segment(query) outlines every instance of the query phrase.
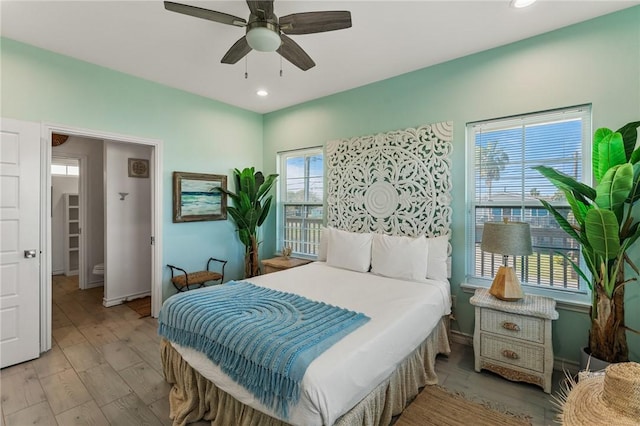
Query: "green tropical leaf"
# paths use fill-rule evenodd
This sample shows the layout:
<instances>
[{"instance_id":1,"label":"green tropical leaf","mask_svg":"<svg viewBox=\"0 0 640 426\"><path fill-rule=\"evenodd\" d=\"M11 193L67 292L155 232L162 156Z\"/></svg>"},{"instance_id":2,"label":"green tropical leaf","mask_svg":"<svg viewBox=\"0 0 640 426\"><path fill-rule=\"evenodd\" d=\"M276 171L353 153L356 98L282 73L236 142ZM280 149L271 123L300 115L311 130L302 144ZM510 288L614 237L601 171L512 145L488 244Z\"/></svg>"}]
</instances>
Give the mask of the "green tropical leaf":
<instances>
[{"instance_id":1,"label":"green tropical leaf","mask_svg":"<svg viewBox=\"0 0 640 426\"><path fill-rule=\"evenodd\" d=\"M592 209L586 214L585 221L585 231L587 239L595 254L600 256L607 261L613 259L618 256L620 251L619 230L618 222L616 216L612 211L600 209Z\"/></svg>"},{"instance_id":2,"label":"green tropical leaf","mask_svg":"<svg viewBox=\"0 0 640 426\"><path fill-rule=\"evenodd\" d=\"M598 164L598 171L596 179L598 183L608 170L617 165L627 162L622 135L616 132L604 138L598 145L598 153L599 157Z\"/></svg>"},{"instance_id":3,"label":"green tropical leaf","mask_svg":"<svg viewBox=\"0 0 640 426\"><path fill-rule=\"evenodd\" d=\"M640 199L640 162L633 165L633 178L632 187L629 193L629 197L627 198L626 203L633 204Z\"/></svg>"},{"instance_id":4,"label":"green tropical leaf","mask_svg":"<svg viewBox=\"0 0 640 426\"><path fill-rule=\"evenodd\" d=\"M626 158L627 161L630 161L635 148L638 134L637 132L637 128L640 127L640 121L628 123L616 131L621 134L623 139ZM634 163L637 161L632 161L630 162Z\"/></svg>"},{"instance_id":5,"label":"green tropical leaf","mask_svg":"<svg viewBox=\"0 0 640 426\"><path fill-rule=\"evenodd\" d=\"M244 216L237 208L233 207L228 207L227 210L232 219L236 224L238 230L246 228L247 226Z\"/></svg>"},{"instance_id":6,"label":"green tropical leaf","mask_svg":"<svg viewBox=\"0 0 640 426\"><path fill-rule=\"evenodd\" d=\"M568 234L582 244L585 242L581 235L574 229L564 216L563 216L550 204L546 201L541 199L540 201L543 205L554 217L562 229Z\"/></svg>"},{"instance_id":7,"label":"green tropical leaf","mask_svg":"<svg viewBox=\"0 0 640 426\"><path fill-rule=\"evenodd\" d=\"M253 205L248 194L243 191L239 193L239 205L237 206L242 213L245 214L253 209Z\"/></svg>"},{"instance_id":8,"label":"green tropical leaf","mask_svg":"<svg viewBox=\"0 0 640 426\"><path fill-rule=\"evenodd\" d=\"M615 212L620 221L622 214L621 209L624 203L628 198L632 188L633 181L633 166L629 163L625 163L614 166L605 173L600 182L596 187L596 203L600 209L606 209Z\"/></svg>"},{"instance_id":9,"label":"green tropical leaf","mask_svg":"<svg viewBox=\"0 0 640 426\"><path fill-rule=\"evenodd\" d=\"M594 134L592 145L592 168L594 175L595 180L599 181L601 177L599 173L600 168L599 165L599 160L600 158L598 150L601 142L606 138L610 138L610 135L614 133L611 129L605 128L598 128Z\"/></svg>"},{"instance_id":10,"label":"green tropical leaf","mask_svg":"<svg viewBox=\"0 0 640 426\"><path fill-rule=\"evenodd\" d=\"M257 199L260 200L271 188L275 182L277 177L278 177L278 174L271 174L265 179L263 179L263 183L260 186L257 193Z\"/></svg>"},{"instance_id":11,"label":"green tropical leaf","mask_svg":"<svg viewBox=\"0 0 640 426\"><path fill-rule=\"evenodd\" d=\"M254 174L255 181L255 185L256 187L260 187L264 182L264 176L262 172L260 171L259 171Z\"/></svg>"},{"instance_id":12,"label":"green tropical leaf","mask_svg":"<svg viewBox=\"0 0 640 426\"><path fill-rule=\"evenodd\" d=\"M590 204L585 204L577 200L571 191L567 190L563 190L563 192L567 201L571 207L573 213L576 220L580 225L582 227L584 224L584 219L587 211L592 208Z\"/></svg>"},{"instance_id":13,"label":"green tropical leaf","mask_svg":"<svg viewBox=\"0 0 640 426\"><path fill-rule=\"evenodd\" d=\"M630 163L635 164L633 165L640 163L640 148L639 148L632 152L630 159Z\"/></svg>"},{"instance_id":14,"label":"green tropical leaf","mask_svg":"<svg viewBox=\"0 0 640 426\"><path fill-rule=\"evenodd\" d=\"M253 167L249 168L245 168L241 173L240 178L240 191L245 193L252 202L255 198L255 181L254 168Z\"/></svg>"},{"instance_id":15,"label":"green tropical leaf","mask_svg":"<svg viewBox=\"0 0 640 426\"><path fill-rule=\"evenodd\" d=\"M248 229L244 228L245 229L238 229L238 234L241 241L245 246L246 247L250 247L251 245L251 237Z\"/></svg>"},{"instance_id":16,"label":"green tropical leaf","mask_svg":"<svg viewBox=\"0 0 640 426\"><path fill-rule=\"evenodd\" d=\"M587 283L590 289L591 289L591 282L586 273L580 268L578 264L571 259L568 254L561 252L557 251L559 252L554 252L560 255L566 260L570 263L575 272Z\"/></svg>"},{"instance_id":17,"label":"green tropical leaf","mask_svg":"<svg viewBox=\"0 0 640 426\"><path fill-rule=\"evenodd\" d=\"M265 199L263 208L257 223L258 226L261 226L263 224L267 217L269 212L272 200L272 196L270 196Z\"/></svg>"},{"instance_id":18,"label":"green tropical leaf","mask_svg":"<svg viewBox=\"0 0 640 426\"><path fill-rule=\"evenodd\" d=\"M555 186L559 189L565 189L570 191L575 195L576 199L584 204L588 204L587 200L594 200L596 196L596 191L587 185L577 181L572 177L556 170L550 167L540 165L532 168L539 172L550 181Z\"/></svg>"},{"instance_id":19,"label":"green tropical leaf","mask_svg":"<svg viewBox=\"0 0 640 426\"><path fill-rule=\"evenodd\" d=\"M221 192L225 194L230 197L232 201L236 204L238 203L239 199L238 195L236 193L229 190L225 188L219 187L217 187L212 190L216 191Z\"/></svg>"}]
</instances>

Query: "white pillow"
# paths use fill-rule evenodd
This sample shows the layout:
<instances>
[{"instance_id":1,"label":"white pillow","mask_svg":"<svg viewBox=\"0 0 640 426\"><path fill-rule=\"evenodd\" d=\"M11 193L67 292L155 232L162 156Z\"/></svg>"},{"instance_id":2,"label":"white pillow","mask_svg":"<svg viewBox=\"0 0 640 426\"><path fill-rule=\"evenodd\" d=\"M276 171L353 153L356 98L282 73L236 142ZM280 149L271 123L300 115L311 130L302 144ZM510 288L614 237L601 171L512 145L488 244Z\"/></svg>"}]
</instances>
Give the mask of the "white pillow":
<instances>
[{"instance_id":1,"label":"white pillow","mask_svg":"<svg viewBox=\"0 0 640 426\"><path fill-rule=\"evenodd\" d=\"M328 237L330 228L321 225L320 230L319 243L317 256L317 260L325 262L327 259Z\"/></svg>"},{"instance_id":2,"label":"white pillow","mask_svg":"<svg viewBox=\"0 0 640 426\"><path fill-rule=\"evenodd\" d=\"M373 236L371 268L373 273L388 277L414 281L424 281L427 274L427 263L428 249L426 237L422 236L415 238L403 236L393 236L378 234Z\"/></svg>"},{"instance_id":3,"label":"white pillow","mask_svg":"<svg viewBox=\"0 0 640 426\"><path fill-rule=\"evenodd\" d=\"M426 277L432 279L446 282L448 279L448 236L442 236L430 238L426 238L428 247L427 262L427 270Z\"/></svg>"},{"instance_id":4,"label":"white pillow","mask_svg":"<svg viewBox=\"0 0 640 426\"><path fill-rule=\"evenodd\" d=\"M371 256L372 234L368 233L354 233L331 228L326 228L329 234L327 252L327 265L359 272L368 272L371 261Z\"/></svg>"}]
</instances>

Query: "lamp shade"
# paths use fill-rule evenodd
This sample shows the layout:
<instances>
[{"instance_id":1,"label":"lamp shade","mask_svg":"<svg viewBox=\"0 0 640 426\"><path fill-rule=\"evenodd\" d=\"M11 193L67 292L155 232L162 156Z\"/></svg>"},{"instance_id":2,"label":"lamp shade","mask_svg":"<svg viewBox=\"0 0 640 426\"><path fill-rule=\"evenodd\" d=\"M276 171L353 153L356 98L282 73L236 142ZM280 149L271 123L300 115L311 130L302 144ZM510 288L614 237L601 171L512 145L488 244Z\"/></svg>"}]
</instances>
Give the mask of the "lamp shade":
<instances>
[{"instance_id":1,"label":"lamp shade","mask_svg":"<svg viewBox=\"0 0 640 426\"><path fill-rule=\"evenodd\" d=\"M481 248L484 251L497 254L519 256L528 255L532 253L531 237L529 224L522 222L485 222L482 239Z\"/></svg>"}]
</instances>

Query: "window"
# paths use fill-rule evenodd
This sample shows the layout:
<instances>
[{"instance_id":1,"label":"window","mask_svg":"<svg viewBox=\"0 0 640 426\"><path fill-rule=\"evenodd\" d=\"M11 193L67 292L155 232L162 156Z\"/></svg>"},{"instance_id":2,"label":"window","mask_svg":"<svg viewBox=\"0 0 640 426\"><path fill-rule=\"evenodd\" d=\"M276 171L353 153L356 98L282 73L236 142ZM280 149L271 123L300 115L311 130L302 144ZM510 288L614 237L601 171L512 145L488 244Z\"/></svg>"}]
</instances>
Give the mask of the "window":
<instances>
[{"instance_id":1,"label":"window","mask_svg":"<svg viewBox=\"0 0 640 426\"><path fill-rule=\"evenodd\" d=\"M61 160L54 160L57 162L51 164L51 174L61 176L79 176L79 166L77 160L65 160L64 162Z\"/></svg>"},{"instance_id":2,"label":"window","mask_svg":"<svg viewBox=\"0 0 640 426\"><path fill-rule=\"evenodd\" d=\"M587 105L577 107L467 124L467 135L468 159L474 158L469 175L468 192L469 212L467 245L469 256L467 268L467 278L469 282L484 281L490 283L502 261L502 256L484 252L480 248L484 223L488 221L502 221L505 217L512 221L524 221L530 224L532 239L533 254L516 258L509 256L509 261L523 284L560 290L586 292L585 287L569 263L559 252L580 263L580 245L562 230L553 217L542 206L539 200L543 199L551 203L571 221L572 215L571 210L563 194L532 167L539 165L549 166L587 182L585 173L590 171L591 107Z\"/></svg>"},{"instance_id":3,"label":"window","mask_svg":"<svg viewBox=\"0 0 640 426\"><path fill-rule=\"evenodd\" d=\"M320 229L323 219L323 212L324 190L323 184L324 176L324 165L322 147L284 152L279 154L279 183L278 235L279 247L290 246L293 254L305 257L317 257Z\"/></svg>"}]
</instances>

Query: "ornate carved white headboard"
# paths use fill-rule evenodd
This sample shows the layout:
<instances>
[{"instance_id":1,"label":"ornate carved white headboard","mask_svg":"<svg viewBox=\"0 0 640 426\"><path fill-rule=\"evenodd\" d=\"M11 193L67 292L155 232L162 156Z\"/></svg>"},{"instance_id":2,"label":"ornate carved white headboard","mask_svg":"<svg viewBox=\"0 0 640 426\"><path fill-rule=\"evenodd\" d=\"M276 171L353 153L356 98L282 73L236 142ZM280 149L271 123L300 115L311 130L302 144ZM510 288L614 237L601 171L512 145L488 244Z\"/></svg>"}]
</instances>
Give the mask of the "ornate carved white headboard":
<instances>
[{"instance_id":1,"label":"ornate carved white headboard","mask_svg":"<svg viewBox=\"0 0 640 426\"><path fill-rule=\"evenodd\" d=\"M392 235L418 236L423 234L430 237L450 234L451 218L451 172L450 155L452 148L452 122L443 122L420 127L367 136L329 141L326 145L327 177L327 225L354 232L377 232Z\"/></svg>"}]
</instances>

